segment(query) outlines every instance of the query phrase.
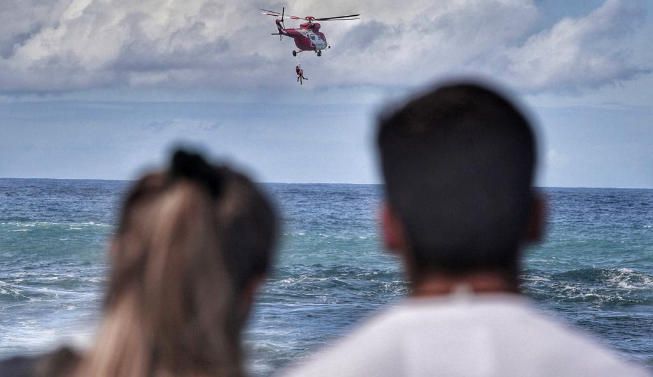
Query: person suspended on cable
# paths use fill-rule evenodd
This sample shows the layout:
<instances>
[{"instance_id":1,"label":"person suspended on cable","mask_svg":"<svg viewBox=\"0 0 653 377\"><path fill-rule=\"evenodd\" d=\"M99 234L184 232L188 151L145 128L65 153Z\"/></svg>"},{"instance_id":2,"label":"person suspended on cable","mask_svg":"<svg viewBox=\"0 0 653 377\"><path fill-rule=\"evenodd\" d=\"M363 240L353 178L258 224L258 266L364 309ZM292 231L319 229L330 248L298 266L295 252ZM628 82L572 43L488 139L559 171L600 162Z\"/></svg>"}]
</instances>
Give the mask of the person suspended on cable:
<instances>
[{"instance_id":1,"label":"person suspended on cable","mask_svg":"<svg viewBox=\"0 0 653 377\"><path fill-rule=\"evenodd\" d=\"M304 72L300 65L297 65L296 67L297 81L300 82L301 85L303 85L303 80L308 80L308 78L304 77Z\"/></svg>"}]
</instances>

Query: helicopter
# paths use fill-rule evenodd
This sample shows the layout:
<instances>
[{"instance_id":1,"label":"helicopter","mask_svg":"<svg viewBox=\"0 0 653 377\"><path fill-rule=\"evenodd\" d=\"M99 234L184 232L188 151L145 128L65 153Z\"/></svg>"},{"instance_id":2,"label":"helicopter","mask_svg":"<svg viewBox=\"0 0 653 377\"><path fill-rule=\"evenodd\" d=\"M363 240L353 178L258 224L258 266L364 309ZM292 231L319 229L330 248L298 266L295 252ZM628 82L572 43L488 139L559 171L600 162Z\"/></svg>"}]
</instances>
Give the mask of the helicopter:
<instances>
[{"instance_id":1,"label":"helicopter","mask_svg":"<svg viewBox=\"0 0 653 377\"><path fill-rule=\"evenodd\" d=\"M322 56L322 50L332 47L327 43L325 35L320 30L320 24L314 21L334 21L355 20L359 19L360 14L354 14L341 16L318 18L311 16L300 17L296 16L289 16L285 15L285 6L281 13L264 9L260 9L264 15L274 16L278 32L270 35L280 35L280 40L285 36L293 38L296 46L299 50L293 50L291 55L295 56L304 51L314 51L317 56ZM308 21L299 25L301 26L297 29L291 28L285 28L284 19L303 20Z\"/></svg>"}]
</instances>

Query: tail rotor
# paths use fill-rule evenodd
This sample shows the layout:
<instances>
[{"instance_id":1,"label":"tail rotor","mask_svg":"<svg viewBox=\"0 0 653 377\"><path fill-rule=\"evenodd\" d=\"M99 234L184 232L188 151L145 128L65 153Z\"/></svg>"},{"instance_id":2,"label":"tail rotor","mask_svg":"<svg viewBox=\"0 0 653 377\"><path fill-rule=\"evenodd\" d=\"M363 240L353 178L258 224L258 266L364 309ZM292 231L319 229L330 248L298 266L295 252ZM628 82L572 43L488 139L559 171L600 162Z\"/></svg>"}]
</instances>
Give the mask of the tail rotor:
<instances>
[{"instance_id":1,"label":"tail rotor","mask_svg":"<svg viewBox=\"0 0 653 377\"><path fill-rule=\"evenodd\" d=\"M264 9L260 9L264 15L272 16L276 18L276 25L278 30L277 33L272 33L272 35L278 35L280 36L280 40L282 40L284 34L285 26L285 21L284 23L285 15L285 7L283 7L281 13L276 11L268 10Z\"/></svg>"}]
</instances>

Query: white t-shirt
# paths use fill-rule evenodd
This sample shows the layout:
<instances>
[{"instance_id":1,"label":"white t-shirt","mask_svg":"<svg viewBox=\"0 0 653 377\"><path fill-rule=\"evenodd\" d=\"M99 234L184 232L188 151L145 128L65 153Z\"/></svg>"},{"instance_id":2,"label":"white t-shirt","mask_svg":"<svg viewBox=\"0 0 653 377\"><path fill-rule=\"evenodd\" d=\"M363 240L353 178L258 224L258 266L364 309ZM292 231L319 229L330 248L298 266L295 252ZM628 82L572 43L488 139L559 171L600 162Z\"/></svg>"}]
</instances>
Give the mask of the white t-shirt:
<instances>
[{"instance_id":1,"label":"white t-shirt","mask_svg":"<svg viewBox=\"0 0 653 377\"><path fill-rule=\"evenodd\" d=\"M343 339L286 371L282 376L289 377L418 377L434 376L455 377L533 377L547 376L556 377L603 377L649 376L648 371L625 362L613 353L578 331L570 328L542 314L525 298L511 294L480 294L459 293L437 298L411 298L374 316Z\"/></svg>"}]
</instances>

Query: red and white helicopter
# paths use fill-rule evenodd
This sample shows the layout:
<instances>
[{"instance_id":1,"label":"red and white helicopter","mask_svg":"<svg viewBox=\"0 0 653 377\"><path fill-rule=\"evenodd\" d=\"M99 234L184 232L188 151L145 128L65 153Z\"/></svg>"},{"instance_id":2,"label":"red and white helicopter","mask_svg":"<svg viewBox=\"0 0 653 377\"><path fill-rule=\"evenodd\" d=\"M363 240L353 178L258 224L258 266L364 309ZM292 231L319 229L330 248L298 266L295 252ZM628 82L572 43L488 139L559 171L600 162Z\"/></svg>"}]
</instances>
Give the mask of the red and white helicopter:
<instances>
[{"instance_id":1,"label":"red and white helicopter","mask_svg":"<svg viewBox=\"0 0 653 377\"><path fill-rule=\"evenodd\" d=\"M292 50L293 57L303 51L313 51L320 57L322 53L322 50L330 47L327 43L326 37L320 30L320 24L314 21L332 21L355 20L360 19L358 14L330 17L318 18L311 16L302 17L285 15L285 8L283 8L281 13L273 11L262 9L263 14L276 17L275 21L278 31L277 33L272 33L272 35L279 35L281 40L284 35L293 38L298 50ZM289 28L285 28L284 19L301 20L309 21L300 25L298 29Z\"/></svg>"}]
</instances>

